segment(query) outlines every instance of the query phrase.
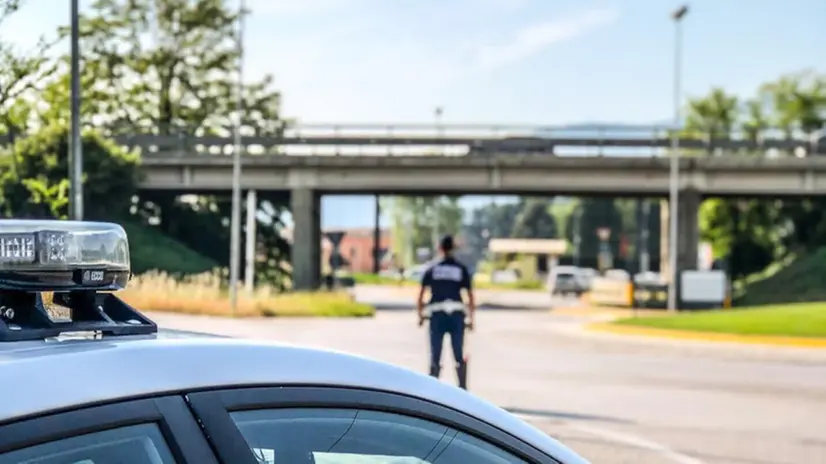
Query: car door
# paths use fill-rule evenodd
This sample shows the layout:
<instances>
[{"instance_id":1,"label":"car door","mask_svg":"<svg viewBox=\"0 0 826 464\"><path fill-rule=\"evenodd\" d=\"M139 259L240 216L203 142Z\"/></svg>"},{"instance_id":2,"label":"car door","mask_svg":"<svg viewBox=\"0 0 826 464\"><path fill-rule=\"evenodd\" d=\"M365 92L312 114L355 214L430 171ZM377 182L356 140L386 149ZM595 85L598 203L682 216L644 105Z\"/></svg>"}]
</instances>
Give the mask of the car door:
<instances>
[{"instance_id":1,"label":"car door","mask_svg":"<svg viewBox=\"0 0 826 464\"><path fill-rule=\"evenodd\" d=\"M187 396L190 405L203 426L222 462L226 464L304 464L510 464L559 463L554 459L515 437L461 412L423 400L385 392L359 389L324 387L280 387L276 388L250 388L194 393Z\"/></svg>"},{"instance_id":2,"label":"car door","mask_svg":"<svg viewBox=\"0 0 826 464\"><path fill-rule=\"evenodd\" d=\"M218 462L192 413L181 396L164 396L82 408L4 423L0 423L0 464L112 464L217 464ZM5 400L14 401L8 395Z\"/></svg>"}]
</instances>

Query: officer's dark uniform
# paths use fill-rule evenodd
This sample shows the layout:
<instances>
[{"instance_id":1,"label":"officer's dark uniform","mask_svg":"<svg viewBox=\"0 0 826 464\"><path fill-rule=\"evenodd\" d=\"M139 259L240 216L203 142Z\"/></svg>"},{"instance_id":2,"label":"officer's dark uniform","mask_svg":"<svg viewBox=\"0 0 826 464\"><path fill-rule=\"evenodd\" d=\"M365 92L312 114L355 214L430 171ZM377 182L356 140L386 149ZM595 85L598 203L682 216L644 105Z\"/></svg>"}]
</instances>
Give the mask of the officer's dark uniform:
<instances>
[{"instance_id":1,"label":"officer's dark uniform","mask_svg":"<svg viewBox=\"0 0 826 464\"><path fill-rule=\"evenodd\" d=\"M463 351L463 345L465 322L465 310L449 312L438 310L431 312L429 329L431 357L430 376L438 377L440 372L440 363L445 333L450 335L452 350L456 364L457 374L461 388L466 388L466 368ZM428 268L422 278L422 287L430 287L431 295L429 305L445 302L462 302L461 289L471 290L471 277L467 267L450 256L446 256ZM452 237L444 237L442 244L443 248L453 249Z\"/></svg>"}]
</instances>

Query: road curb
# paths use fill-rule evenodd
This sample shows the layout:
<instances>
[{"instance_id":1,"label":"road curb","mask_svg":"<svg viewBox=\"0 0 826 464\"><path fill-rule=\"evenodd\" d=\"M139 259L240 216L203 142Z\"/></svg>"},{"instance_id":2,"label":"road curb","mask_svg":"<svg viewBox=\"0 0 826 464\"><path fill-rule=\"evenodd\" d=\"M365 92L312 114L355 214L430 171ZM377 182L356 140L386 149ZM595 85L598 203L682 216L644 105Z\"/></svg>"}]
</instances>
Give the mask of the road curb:
<instances>
[{"instance_id":1,"label":"road curb","mask_svg":"<svg viewBox=\"0 0 826 464\"><path fill-rule=\"evenodd\" d=\"M665 338L677 340L685 340L715 343L729 343L791 347L819 349L826 349L826 338L813 338L759 335L741 335L707 332L664 329L642 327L626 326L600 322L587 325L587 330L620 335Z\"/></svg>"}]
</instances>

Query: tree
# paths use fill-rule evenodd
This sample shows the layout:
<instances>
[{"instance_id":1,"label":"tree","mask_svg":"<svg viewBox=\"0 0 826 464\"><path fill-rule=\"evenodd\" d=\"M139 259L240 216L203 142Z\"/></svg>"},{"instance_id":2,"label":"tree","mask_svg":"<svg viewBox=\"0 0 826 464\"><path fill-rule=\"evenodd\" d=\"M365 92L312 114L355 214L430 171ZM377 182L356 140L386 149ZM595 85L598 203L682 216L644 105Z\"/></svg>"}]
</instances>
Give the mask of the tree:
<instances>
[{"instance_id":1,"label":"tree","mask_svg":"<svg viewBox=\"0 0 826 464\"><path fill-rule=\"evenodd\" d=\"M36 97L38 92L55 71L56 67L47 54L53 43L42 38L33 50L26 52L22 52L0 38L0 70L0 133L6 133L11 143L17 137L28 129L33 109L31 103ZM22 0L0 0L0 25L19 9L22 4Z\"/></svg>"},{"instance_id":2,"label":"tree","mask_svg":"<svg viewBox=\"0 0 826 464\"><path fill-rule=\"evenodd\" d=\"M759 271L788 251L813 248L826 241L826 200L816 198L807 200L741 199L708 199L701 209L701 233L703 238L711 242L716 256L728 258L730 273L736 277ZM739 106L737 99L718 89L705 96L688 102L687 131L700 131L718 138L732 138L734 131L741 130L747 140L758 142L770 126L779 127L788 139L799 131L810 134L822 127L826 118L826 78L811 72L804 72L782 76L777 80L761 87L756 96ZM766 153L746 153L762 156Z\"/></svg>"},{"instance_id":3,"label":"tree","mask_svg":"<svg viewBox=\"0 0 826 464\"><path fill-rule=\"evenodd\" d=\"M574 244L574 234L577 229L581 237L579 255L587 263L595 263L599 252L600 239L597 234L599 228L608 228L611 232L609 243L613 257L619 256L620 248L620 242L623 231L623 218L613 199L607 198L587 198L581 201L579 208L571 217L570 223L565 230L570 234L567 238ZM578 221L578 227L573 223Z\"/></svg>"},{"instance_id":4,"label":"tree","mask_svg":"<svg viewBox=\"0 0 826 464\"><path fill-rule=\"evenodd\" d=\"M512 237L516 238L535 239L542 239L553 238L558 235L558 230L555 219L549 212L550 202L548 199L540 198L530 198L525 201L522 210L517 217L513 227Z\"/></svg>"},{"instance_id":5,"label":"tree","mask_svg":"<svg viewBox=\"0 0 826 464\"><path fill-rule=\"evenodd\" d=\"M462 231L463 211L456 197L419 197L397 196L383 198L382 210L389 211L393 241L393 250L400 264L410 265L416 261L415 256L416 250L420 248L426 248L430 250L434 248L433 238L440 234L457 234Z\"/></svg>"},{"instance_id":6,"label":"tree","mask_svg":"<svg viewBox=\"0 0 826 464\"><path fill-rule=\"evenodd\" d=\"M40 217L65 218L68 212L68 127L57 125L45 128L34 134L18 140L11 151L17 166L16 172L7 171L0 176L0 190L3 199L2 208L3 216L9 217L17 215ZM137 154L129 152L92 131L84 131L82 139L85 160L84 203L87 217L91 219L102 219L125 218L129 214L139 179Z\"/></svg>"},{"instance_id":7,"label":"tree","mask_svg":"<svg viewBox=\"0 0 826 464\"><path fill-rule=\"evenodd\" d=\"M93 122L105 134L141 133L204 135L229 135L227 128L232 124L235 107L236 64L238 57L234 29L239 16L220 0L154 0L150 2L137 2L130 0L97 0L81 19L81 40L83 57L84 105L84 120ZM141 216L156 223L162 232L187 244L200 253L214 258L223 265L230 264L227 249L230 202L213 196L181 199L170 193L143 194L137 206ZM242 130L247 134L263 135L278 134L284 124L279 114L280 94L272 89L270 76L259 81L245 84L242 90L243 111ZM258 226L259 242L268 244L260 263L273 266L263 275L281 275L285 267L271 263L285 259L282 251L287 245L278 230L284 225L279 219ZM47 89L55 102L67 98L68 78L65 73ZM66 118L66 103L48 107L43 116L49 120ZM272 198L261 200L261 206L268 205L271 212L282 213L284 205Z\"/></svg>"},{"instance_id":8,"label":"tree","mask_svg":"<svg viewBox=\"0 0 826 464\"><path fill-rule=\"evenodd\" d=\"M100 90L98 114L112 130L155 132L166 134L181 131L192 134L216 133L226 135L234 114L236 67L238 56L234 30L239 13L231 11L222 0L154 0L150 2L136 2L128 0L97 0L91 9L91 13L83 18L84 71L98 81ZM247 133L258 135L275 134L284 127L280 115L280 93L271 90L272 76L267 76L260 81L243 86L243 125Z\"/></svg>"},{"instance_id":9,"label":"tree","mask_svg":"<svg viewBox=\"0 0 826 464\"><path fill-rule=\"evenodd\" d=\"M714 88L706 96L689 100L686 118L686 129L694 133L699 133L706 137L714 139L729 139L738 119L738 97L726 93L722 88Z\"/></svg>"}]
</instances>

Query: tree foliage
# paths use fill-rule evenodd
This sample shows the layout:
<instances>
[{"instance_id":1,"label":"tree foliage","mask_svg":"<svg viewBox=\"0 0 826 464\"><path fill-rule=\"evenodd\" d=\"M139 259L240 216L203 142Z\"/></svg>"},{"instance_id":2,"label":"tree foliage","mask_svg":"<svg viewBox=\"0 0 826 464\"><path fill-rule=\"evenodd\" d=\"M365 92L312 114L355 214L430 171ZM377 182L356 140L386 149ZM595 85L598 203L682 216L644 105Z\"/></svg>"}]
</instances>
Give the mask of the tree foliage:
<instances>
[{"instance_id":1,"label":"tree foliage","mask_svg":"<svg viewBox=\"0 0 826 464\"><path fill-rule=\"evenodd\" d=\"M4 216L9 217L17 215L41 217L65 218L68 212L68 149L69 131L65 126L56 125L44 128L31 136L17 140L11 151L17 169L5 171L0 177L0 191L3 199L2 206ZM84 203L87 217L91 219L124 218L129 213L140 177L137 154L127 151L93 131L86 131L82 137L85 169L84 184Z\"/></svg>"},{"instance_id":2,"label":"tree foliage","mask_svg":"<svg viewBox=\"0 0 826 464\"><path fill-rule=\"evenodd\" d=\"M556 238L558 234L558 230L555 218L550 214L550 199L542 198L529 198L525 200L520 212L513 225L511 236L515 238L534 239L545 239Z\"/></svg>"},{"instance_id":3,"label":"tree foliage","mask_svg":"<svg viewBox=\"0 0 826 464\"><path fill-rule=\"evenodd\" d=\"M810 250L826 242L826 199L817 197L802 199L710 199L701 207L701 233L703 238L711 242L715 255L728 260L728 268L735 278L757 272L789 252L804 249ZM802 133L809 135L822 128L826 122L826 76L804 72L784 76L761 87L755 97L743 101L721 89L714 89L707 95L690 100L687 106L686 130L724 139L737 137L741 133L746 139L756 141L766 134L769 127L778 127L786 138ZM766 156L772 153L743 153L749 156ZM785 153L778 156L796 156L796 153Z\"/></svg>"},{"instance_id":4,"label":"tree foliage","mask_svg":"<svg viewBox=\"0 0 826 464\"><path fill-rule=\"evenodd\" d=\"M228 265L229 200L217 197L177 197L173 193L136 193L135 170L122 171L121 160L137 160L101 137L122 133L199 134L227 135L235 113L238 51L235 29L240 14L221 0L153 0L145 3L128 0L95 0L80 19L82 58L82 121L86 130L84 138L86 217L121 220L121 214L133 214L132 218L184 243L222 265ZM48 57L46 40L32 53L19 53L7 44L0 42L0 59L5 65L0 71L0 130L25 136L14 147L15 156L2 156L0 164L12 166L15 177L4 173L3 189L5 213L65 216L68 180L66 140L70 103L69 56ZM263 195L260 202L258 237L261 244L258 275L280 284L285 283L282 262L288 254L287 245L278 231L283 225L278 217L285 209L278 199ZM275 134L284 126L279 114L280 94L272 88L271 76L244 84L242 88L243 132L250 134ZM17 8L17 1L0 0L0 21ZM69 30L63 26L54 36L67 37Z\"/></svg>"},{"instance_id":5,"label":"tree foliage","mask_svg":"<svg viewBox=\"0 0 826 464\"><path fill-rule=\"evenodd\" d=\"M434 239L441 235L450 234L457 235L462 231L463 211L456 197L385 197L383 202L382 209L389 213L393 240L393 249L397 255L398 264L410 265L416 261L415 255L418 248L434 249Z\"/></svg>"}]
</instances>

